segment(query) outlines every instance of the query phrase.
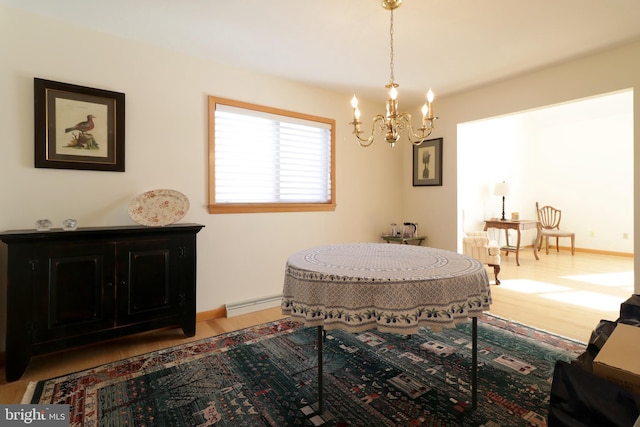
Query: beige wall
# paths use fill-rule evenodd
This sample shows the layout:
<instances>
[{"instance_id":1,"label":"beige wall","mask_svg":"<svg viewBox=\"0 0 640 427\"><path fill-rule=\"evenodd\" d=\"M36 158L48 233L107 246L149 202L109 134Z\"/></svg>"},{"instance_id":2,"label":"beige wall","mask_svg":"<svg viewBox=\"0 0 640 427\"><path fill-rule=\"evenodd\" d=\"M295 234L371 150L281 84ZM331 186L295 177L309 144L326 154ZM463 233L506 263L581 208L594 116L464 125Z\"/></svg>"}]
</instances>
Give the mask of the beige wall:
<instances>
[{"instance_id":1,"label":"beige wall","mask_svg":"<svg viewBox=\"0 0 640 427\"><path fill-rule=\"evenodd\" d=\"M350 94L329 93L294 83L185 56L154 47L64 25L58 22L0 6L0 210L0 230L33 228L36 219L49 217L58 228L64 218L75 217L81 226L101 226L134 224L127 214L128 203L139 193L156 188L172 188L189 196L192 207L182 222L202 223L206 226L198 236L198 267L197 310L201 312L218 308L227 303L275 295L281 292L285 262L289 254L305 248L335 242L378 241L380 232L387 229L390 222L399 221L402 153L379 144L363 150L353 141L348 124L351 115ZM207 213L208 94L336 119L337 207L336 212L216 215ZM33 165L33 81L35 77L126 93L126 173L37 169ZM4 308L0 312L0 333L4 333ZM363 101L363 110L375 111L375 107Z\"/></svg>"},{"instance_id":2,"label":"beige wall","mask_svg":"<svg viewBox=\"0 0 640 427\"><path fill-rule=\"evenodd\" d=\"M464 93L438 99L439 122L433 137L444 137L444 185L440 187L411 187L412 150L408 145L400 144L393 150L378 142L366 150L357 146L349 130L351 94L330 93L291 82L182 55L147 45L92 32L0 6L0 122L2 151L0 157L0 230L32 228L36 219L48 217L58 226L64 218L75 217L83 227L133 224L127 213L127 204L137 193L156 188L173 188L189 196L192 208L183 221L201 223L207 227L198 236L198 312L211 310L228 303L278 294L281 290L284 265L289 254L299 249L333 242L376 241L389 223L410 220L419 223L431 246L455 250L457 238L456 175L456 124L640 85L640 42ZM226 97L335 119L337 136L337 208L335 212L309 213L214 215L207 214L207 95ZM33 77L123 92L126 96L126 173L40 169L33 168ZM640 135L640 101L635 93L635 135ZM363 102L362 109L365 116L379 110L380 104ZM640 185L635 185L635 207L638 211ZM0 331L4 331L4 309L0 314ZM634 153L636 169L640 165L638 152Z\"/></svg>"},{"instance_id":3,"label":"beige wall","mask_svg":"<svg viewBox=\"0 0 640 427\"><path fill-rule=\"evenodd\" d=\"M614 93L515 114L460 124L457 129L458 210L461 217L464 212L462 231L481 230L485 219L501 215L501 198L493 194L496 183L505 180L511 185L510 194L506 197L505 211L508 218L512 212L519 212L522 219L536 218L536 201L542 206L548 204L562 209L562 229L575 231L577 248L629 254L633 253L633 120L633 90L623 90ZM536 237L536 229L526 231L521 237L529 246ZM492 229L492 237L505 242L504 232ZM563 239L562 245L569 245L569 239ZM534 260L530 254L526 259Z\"/></svg>"},{"instance_id":4,"label":"beige wall","mask_svg":"<svg viewBox=\"0 0 640 427\"><path fill-rule=\"evenodd\" d=\"M415 218L422 224L440 224L437 232L429 235L429 244L455 251L459 232L456 192L457 124L527 110L630 88L634 89L634 148L640 137L640 41L593 55L536 71L509 80L438 99L438 135L444 138L443 187L411 187L411 176L403 176L403 212L406 216ZM625 184L633 187L635 213L640 211L640 180L640 149L634 152L634 181ZM640 216L634 215L634 253L640 253L640 240L636 231L640 226ZM405 152L403 158L404 168L410 168L412 159L410 152ZM636 277L640 277L640 263L636 258L635 265ZM640 284L635 283L635 293L640 293Z\"/></svg>"}]
</instances>

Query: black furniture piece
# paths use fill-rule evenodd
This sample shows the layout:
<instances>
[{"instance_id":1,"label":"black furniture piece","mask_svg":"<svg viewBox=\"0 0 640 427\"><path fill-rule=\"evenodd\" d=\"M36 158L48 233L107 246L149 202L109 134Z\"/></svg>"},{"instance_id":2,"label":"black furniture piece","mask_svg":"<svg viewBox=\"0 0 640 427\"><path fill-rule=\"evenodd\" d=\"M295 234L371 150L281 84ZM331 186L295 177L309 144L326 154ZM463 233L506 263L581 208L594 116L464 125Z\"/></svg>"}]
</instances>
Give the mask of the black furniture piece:
<instances>
[{"instance_id":1,"label":"black furniture piece","mask_svg":"<svg viewBox=\"0 0 640 427\"><path fill-rule=\"evenodd\" d=\"M204 226L197 224L175 224L162 227L131 226L80 228L74 231L55 229L48 231L17 230L0 233L0 265L6 265L6 275L0 278L0 289L6 289L7 316L6 345L6 381L15 381L23 375L32 356L164 327L181 327L186 336L195 336L196 260L196 235Z\"/></svg>"},{"instance_id":2,"label":"black furniture piece","mask_svg":"<svg viewBox=\"0 0 640 427\"><path fill-rule=\"evenodd\" d=\"M585 370L579 365L558 361L555 366L551 391L548 418L548 427L633 427L640 414L640 397L625 389Z\"/></svg>"},{"instance_id":3,"label":"black furniture piece","mask_svg":"<svg viewBox=\"0 0 640 427\"><path fill-rule=\"evenodd\" d=\"M593 362L619 322L640 327L640 295L635 294L621 304L620 317L615 321L601 320L592 333L586 351L575 360L570 363L559 361L555 365L551 389L548 422L549 427L634 427L640 424L640 395L635 394L605 379L593 374Z\"/></svg>"}]
</instances>

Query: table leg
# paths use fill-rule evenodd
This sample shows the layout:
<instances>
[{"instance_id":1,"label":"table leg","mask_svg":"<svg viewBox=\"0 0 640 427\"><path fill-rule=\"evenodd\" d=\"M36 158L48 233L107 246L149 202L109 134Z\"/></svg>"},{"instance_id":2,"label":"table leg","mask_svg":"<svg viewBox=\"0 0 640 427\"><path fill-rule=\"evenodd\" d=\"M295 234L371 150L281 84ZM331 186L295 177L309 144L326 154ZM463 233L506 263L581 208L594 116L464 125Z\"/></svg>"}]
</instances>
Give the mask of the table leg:
<instances>
[{"instance_id":1,"label":"table leg","mask_svg":"<svg viewBox=\"0 0 640 427\"><path fill-rule=\"evenodd\" d=\"M515 249L516 259L517 266L520 266L519 259L519 252L521 241L521 231L519 227L517 230L517 244Z\"/></svg>"},{"instance_id":2,"label":"table leg","mask_svg":"<svg viewBox=\"0 0 640 427\"><path fill-rule=\"evenodd\" d=\"M505 229L505 246L508 247L509 247L509 234L508 229ZM508 256L509 252L508 250L507 250L505 255Z\"/></svg>"},{"instance_id":3,"label":"table leg","mask_svg":"<svg viewBox=\"0 0 640 427\"><path fill-rule=\"evenodd\" d=\"M318 410L319 414L323 414L323 331L323 326L317 326L317 339L318 361L318 391L317 389L318 397Z\"/></svg>"},{"instance_id":4,"label":"table leg","mask_svg":"<svg viewBox=\"0 0 640 427\"><path fill-rule=\"evenodd\" d=\"M537 247L538 249L539 239L541 239L540 233L540 229L541 228L537 227L536 238L534 242L533 251L534 255L536 260L539 260L538 252Z\"/></svg>"},{"instance_id":5,"label":"table leg","mask_svg":"<svg viewBox=\"0 0 640 427\"><path fill-rule=\"evenodd\" d=\"M477 409L477 391L478 357L477 342L478 338L477 331L477 326L478 318L473 316L472 321L472 384L472 408L473 410Z\"/></svg>"}]
</instances>

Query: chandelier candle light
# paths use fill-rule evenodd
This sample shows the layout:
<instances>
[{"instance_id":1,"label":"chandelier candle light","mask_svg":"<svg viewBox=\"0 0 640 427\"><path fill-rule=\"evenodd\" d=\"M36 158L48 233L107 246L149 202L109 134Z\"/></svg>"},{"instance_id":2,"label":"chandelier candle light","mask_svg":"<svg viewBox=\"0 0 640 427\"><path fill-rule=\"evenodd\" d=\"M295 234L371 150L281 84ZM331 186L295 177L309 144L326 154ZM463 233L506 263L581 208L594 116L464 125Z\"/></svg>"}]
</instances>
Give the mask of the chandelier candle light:
<instances>
[{"instance_id":1,"label":"chandelier candle light","mask_svg":"<svg viewBox=\"0 0 640 427\"><path fill-rule=\"evenodd\" d=\"M402 130L406 128L408 140L414 145L419 145L426 140L433 130L435 117L433 113L433 105L434 95L430 88L427 94L427 101L422 108L422 125L417 129L418 135L414 132L411 115L405 112L398 113L398 85L394 79L394 57L393 40L394 28L393 11L401 5L402 0L382 0L383 8L390 11L390 82L385 86L389 91L389 98L386 102L386 115L377 114L373 119L371 134L367 139L360 136L363 132L360 128L360 112L355 94L351 101L353 109L353 122L349 122L353 127L353 133L356 137L357 142L364 147L370 146L374 140L374 134L377 124L385 138L386 142L393 148L395 144L400 138Z\"/></svg>"}]
</instances>

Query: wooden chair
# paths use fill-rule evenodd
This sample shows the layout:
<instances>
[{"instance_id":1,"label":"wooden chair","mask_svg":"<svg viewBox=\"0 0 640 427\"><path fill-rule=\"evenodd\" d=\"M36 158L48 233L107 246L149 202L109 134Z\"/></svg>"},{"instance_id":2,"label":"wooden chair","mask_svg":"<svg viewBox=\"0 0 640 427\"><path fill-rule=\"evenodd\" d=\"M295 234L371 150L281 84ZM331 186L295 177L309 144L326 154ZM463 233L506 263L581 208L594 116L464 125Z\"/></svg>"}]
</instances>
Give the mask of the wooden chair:
<instances>
[{"instance_id":1,"label":"wooden chair","mask_svg":"<svg viewBox=\"0 0 640 427\"><path fill-rule=\"evenodd\" d=\"M549 237L556 237L556 248L559 253L559 237L569 237L571 240L571 254L574 255L575 251L575 232L565 231L560 229L561 211L551 206L544 206L540 209L537 201L536 203L536 207L540 229L540 238L538 244L538 251L540 251L543 238L545 239L546 254L549 254Z\"/></svg>"}]
</instances>

